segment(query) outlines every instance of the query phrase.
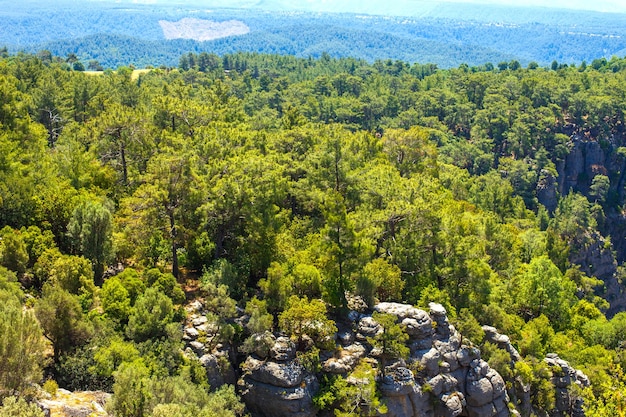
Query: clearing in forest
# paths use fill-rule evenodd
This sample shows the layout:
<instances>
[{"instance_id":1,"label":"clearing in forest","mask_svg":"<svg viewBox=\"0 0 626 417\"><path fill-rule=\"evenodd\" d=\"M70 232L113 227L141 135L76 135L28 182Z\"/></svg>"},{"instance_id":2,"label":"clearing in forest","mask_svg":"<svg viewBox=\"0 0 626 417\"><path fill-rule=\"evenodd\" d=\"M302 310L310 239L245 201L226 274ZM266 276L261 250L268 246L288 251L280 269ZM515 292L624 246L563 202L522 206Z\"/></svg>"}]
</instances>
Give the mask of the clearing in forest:
<instances>
[{"instance_id":1,"label":"clearing in forest","mask_svg":"<svg viewBox=\"0 0 626 417\"><path fill-rule=\"evenodd\" d=\"M235 20L231 20L220 22L209 20L193 18L184 18L176 22L161 20L159 22L166 39L191 39L199 41L206 41L231 36L247 34L251 31L248 26L241 21Z\"/></svg>"}]
</instances>

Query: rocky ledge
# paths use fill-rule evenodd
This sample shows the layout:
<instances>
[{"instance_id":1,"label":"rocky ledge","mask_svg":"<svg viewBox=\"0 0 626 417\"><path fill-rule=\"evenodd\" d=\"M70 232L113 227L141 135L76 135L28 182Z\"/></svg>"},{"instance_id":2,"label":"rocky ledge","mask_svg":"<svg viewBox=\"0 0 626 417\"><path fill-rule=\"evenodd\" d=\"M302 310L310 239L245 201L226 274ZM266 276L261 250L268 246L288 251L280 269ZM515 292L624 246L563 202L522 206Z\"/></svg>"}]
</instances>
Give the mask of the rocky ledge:
<instances>
[{"instance_id":1,"label":"rocky ledge","mask_svg":"<svg viewBox=\"0 0 626 417\"><path fill-rule=\"evenodd\" d=\"M407 360L398 360L386 366L384 379L379 383L381 395L387 407L389 416L453 417L463 415L471 417L509 416L508 398L503 379L480 356L479 350L462 344L462 337L448 321L445 310L440 304L431 304L429 313L408 305L393 303L382 303L375 306L376 311L395 315L410 337L407 343L411 353ZM239 380L238 385L241 395L251 412L258 415L271 416L314 416L317 412L312 401L319 388L319 383L316 375L308 373L297 361L295 347L288 338L278 337L269 359L263 360L253 355L248 357L243 366L244 374ZM382 331L381 326L369 315L353 314L352 327L337 332L337 341L340 348L333 354L323 355L322 372L345 375L353 370L361 359L368 357L376 360L379 353L368 344L367 339Z\"/></svg>"},{"instance_id":2,"label":"rocky ledge","mask_svg":"<svg viewBox=\"0 0 626 417\"><path fill-rule=\"evenodd\" d=\"M424 417L502 417L514 415L526 415L531 410L529 405L511 402L504 379L481 358L480 350L467 343L448 320L445 309L439 304L431 303L429 312L408 305L395 303L380 303L373 309L378 312L395 315L409 336L406 346L411 350L408 358L387 362L383 378L378 383L381 396L387 407L387 415L393 417L419 416ZM319 414L312 401L320 386L318 378L322 373L348 375L363 358L380 364L380 354L367 340L383 330L371 315L351 312L351 323L340 326L336 336L337 351L322 353L321 374L308 373L298 360L294 344L286 337L276 337L268 358L249 355L242 366L243 373L237 384L240 393L252 415L269 417L292 416L306 417ZM580 399L570 397L568 387L572 384L589 384L585 376L554 355L549 355L545 360L563 370L553 381L556 391L557 409L548 414L555 416L583 416ZM498 334L495 329L486 327L486 338L509 352L513 361L522 359L506 336ZM519 400L521 392L516 392L514 397ZM524 391L523 385L517 391Z\"/></svg>"}]
</instances>

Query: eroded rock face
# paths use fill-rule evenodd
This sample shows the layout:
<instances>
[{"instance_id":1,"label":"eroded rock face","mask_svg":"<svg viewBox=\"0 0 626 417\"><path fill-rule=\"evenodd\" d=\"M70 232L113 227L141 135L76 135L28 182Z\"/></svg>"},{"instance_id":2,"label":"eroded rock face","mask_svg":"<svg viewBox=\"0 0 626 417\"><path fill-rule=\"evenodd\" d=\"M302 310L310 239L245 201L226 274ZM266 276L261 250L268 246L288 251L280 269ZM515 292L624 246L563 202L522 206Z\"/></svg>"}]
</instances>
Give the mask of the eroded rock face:
<instances>
[{"instance_id":1,"label":"eroded rock face","mask_svg":"<svg viewBox=\"0 0 626 417\"><path fill-rule=\"evenodd\" d=\"M396 371L386 377L380 387L380 391L382 396L385 400L388 410L387 415L391 417L416 416L435 417L432 401L430 401L430 394L423 391L421 386L416 383L413 373L406 368L398 368Z\"/></svg>"},{"instance_id":2,"label":"eroded rock face","mask_svg":"<svg viewBox=\"0 0 626 417\"><path fill-rule=\"evenodd\" d=\"M376 311L397 315L399 322L405 325L409 339L408 343L411 353L406 365L416 372L400 366L387 373L381 388L381 394L389 409L390 416L431 416L454 417L463 415L473 417L509 416L508 399L503 379L481 359L479 350L461 344L462 337L449 322L444 307L436 303L431 303L429 312L407 305L394 303L382 303L374 307ZM359 332L374 333L377 323L370 317L363 317L358 326Z\"/></svg>"},{"instance_id":3,"label":"eroded rock face","mask_svg":"<svg viewBox=\"0 0 626 417\"><path fill-rule=\"evenodd\" d=\"M316 415L317 411L314 407L312 401L313 397L319 390L319 384L316 377L312 375L307 375L298 386L285 388L261 382L256 380L252 377L248 376L241 378L238 383L238 389L242 398L251 412L255 415L268 417L281 416L312 417Z\"/></svg>"},{"instance_id":4,"label":"eroded rock face","mask_svg":"<svg viewBox=\"0 0 626 417\"><path fill-rule=\"evenodd\" d=\"M187 319L183 327L183 341L185 344L185 353L188 357L192 357L198 359L205 369L208 381L212 389L216 389L225 384L235 384L237 380L236 372L232 364L231 345L216 344L212 342L218 330L217 327L209 322L206 316L207 312L204 303L203 299L197 299L189 303L185 308L187 315Z\"/></svg>"},{"instance_id":5,"label":"eroded rock face","mask_svg":"<svg viewBox=\"0 0 626 417\"><path fill-rule=\"evenodd\" d=\"M552 416L558 417L562 416L583 417L585 416L582 406L582 399L575 397L570 394L570 386L577 385L582 388L588 387L590 384L589 378L580 371L573 368L565 361L561 359L555 353L549 353L544 360L551 368L555 370L551 381L555 388L555 409L551 413Z\"/></svg>"},{"instance_id":6,"label":"eroded rock face","mask_svg":"<svg viewBox=\"0 0 626 417\"><path fill-rule=\"evenodd\" d=\"M552 213L556 208L558 204L558 188L557 179L547 170L542 170L536 188L537 199L542 204Z\"/></svg>"},{"instance_id":7,"label":"eroded rock face","mask_svg":"<svg viewBox=\"0 0 626 417\"><path fill-rule=\"evenodd\" d=\"M407 344L411 352L407 360L397 360L387 364L384 374L378 385L381 397L388 409L387 417L487 417L528 416L533 411L530 405L530 388L517 381L512 390L514 397L510 398L505 380L482 359L478 348L461 344L463 339L454 326L449 323L445 309L439 304L431 303L429 312L408 305L395 303L379 303L374 310L395 315L398 322L403 324L409 337ZM314 416L318 413L313 404L313 398L320 388L317 377L307 372L295 358L295 348L288 338L278 337L267 360L250 355L243 364L244 374L238 381L239 392L252 415L265 417ZM370 315L354 312L352 326L343 322L336 336L338 349L321 355L322 373L348 376L362 359L380 364L380 349L374 349L366 340L382 332L382 328ZM578 398L571 397L568 389L573 383L585 386L589 379L553 354L545 359L553 369L560 368L553 379L557 401L557 409L550 412L551 417L566 416L584 417L582 404ZM509 353L512 363L522 359L507 336L499 334L495 328L484 325L486 339ZM509 409L509 402L516 403L521 413Z\"/></svg>"},{"instance_id":8,"label":"eroded rock face","mask_svg":"<svg viewBox=\"0 0 626 417\"><path fill-rule=\"evenodd\" d=\"M625 197L622 192L624 185L624 164L617 151L625 138L620 134L612 134L604 138L606 141L603 146L598 139L574 126L568 126L563 132L571 137L568 145L569 151L564 160L556 164L557 170L558 194L565 197L570 191L579 192L590 198L590 187L596 175L608 175L611 179L611 189L615 188L621 198ZM623 236L626 229L626 217L617 210L607 209L607 221L603 231L604 236L597 232L590 232L569 243L570 249L569 262L580 266L582 271L603 281L605 285L603 297L611 304L607 314L609 318L622 311L626 311L626 299L623 295L626 289L618 280L616 274L617 265L626 259L626 239L616 239L610 245L605 236ZM556 207L552 180L544 176L537 185L537 196L539 201L550 209ZM619 178L616 184L612 178Z\"/></svg>"},{"instance_id":9,"label":"eroded rock face","mask_svg":"<svg viewBox=\"0 0 626 417\"><path fill-rule=\"evenodd\" d=\"M581 388L591 386L588 378L582 371L574 369L566 362L553 353L549 353L544 360L554 372L551 381L555 391L555 410L549 410L548 416L555 417L567 416L574 417L585 417L582 399L571 394L574 384ZM512 402L516 404L521 416L526 417L535 414L541 414L532 408L530 393L530 387L517 378L511 382L511 387L508 392L511 397ZM507 336L499 334L495 328L490 326L483 326L486 340L496 345L510 354L512 366L522 359L517 350L511 344ZM491 380L493 387L504 390L506 386L500 375L495 380Z\"/></svg>"},{"instance_id":10,"label":"eroded rock face","mask_svg":"<svg viewBox=\"0 0 626 417\"><path fill-rule=\"evenodd\" d=\"M313 397L319 390L319 383L316 377L305 370L295 358L295 346L288 338L278 337L274 346L270 350L270 359L262 360L253 356L248 357L243 365L244 374L237 383L238 389L243 400L251 412L255 415L270 417L279 416L291 416L302 417L315 416L317 411L313 405Z\"/></svg>"}]
</instances>

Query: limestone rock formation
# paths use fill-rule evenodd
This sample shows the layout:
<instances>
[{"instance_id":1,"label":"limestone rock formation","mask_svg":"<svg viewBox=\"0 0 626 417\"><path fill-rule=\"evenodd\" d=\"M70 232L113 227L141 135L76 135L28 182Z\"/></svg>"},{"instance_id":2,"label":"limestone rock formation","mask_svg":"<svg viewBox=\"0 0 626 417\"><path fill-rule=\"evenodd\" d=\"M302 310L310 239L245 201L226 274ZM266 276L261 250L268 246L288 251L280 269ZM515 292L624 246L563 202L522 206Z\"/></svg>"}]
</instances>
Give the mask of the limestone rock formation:
<instances>
[{"instance_id":1,"label":"limestone rock formation","mask_svg":"<svg viewBox=\"0 0 626 417\"><path fill-rule=\"evenodd\" d=\"M528 416L537 411L532 409L529 387L518 380L512 381L507 392L507 382L482 357L478 348L463 343L463 338L449 321L444 306L431 302L428 312L409 305L396 303L381 303L374 307L375 311L395 315L409 336L407 343L411 354L406 358L387 362L384 371L379 374L378 388L389 417L487 417ZM249 355L242 366L243 373L238 382L239 392L253 416L273 417L292 416L306 417L317 415L319 411L313 406L313 399L320 387L318 377L306 371L296 357L295 345L287 337L277 337L267 356ZM384 330L369 314L352 312L349 316L353 321L338 324L339 329L336 335L337 350L320 354L321 373L348 376L362 360L371 361L380 368L381 350L370 345L368 341ZM581 372L574 369L555 355L549 355L545 360L552 369L559 369L552 381L557 399L555 410L549 410L549 415L555 417L567 416L584 417L582 401L569 393L572 383L585 387L589 382ZM510 354L512 364L522 359L508 337L499 333L494 327L484 326L485 339ZM514 405L518 410L510 410L509 405Z\"/></svg>"},{"instance_id":2,"label":"limestone rock formation","mask_svg":"<svg viewBox=\"0 0 626 417\"><path fill-rule=\"evenodd\" d=\"M571 388L574 384L582 388L590 386L589 378L582 372L573 368L566 362L553 353L549 353L544 360L554 371L551 381L554 387L556 400L555 409L548 412L551 417L584 417L583 402L581 398L573 396ZM511 381L509 393L512 397L512 401L516 404L522 416L530 416L533 412L530 395L530 387L526 386L521 380ZM499 334L495 328L490 326L483 326L486 340L496 345L509 353L512 364L522 360L517 350L511 344L508 336Z\"/></svg>"},{"instance_id":3,"label":"limestone rock formation","mask_svg":"<svg viewBox=\"0 0 626 417\"><path fill-rule=\"evenodd\" d=\"M39 394L45 397L38 401L38 405L43 411L45 416L50 417L106 417L110 415L105 411L104 406L112 394L96 391L71 392L60 388L54 396L43 391Z\"/></svg>"},{"instance_id":4,"label":"limestone rock formation","mask_svg":"<svg viewBox=\"0 0 626 417\"><path fill-rule=\"evenodd\" d=\"M295 357L295 345L286 338L278 338L272 350L269 360L262 360L250 355L243 364L244 374L238 381L238 389L242 398L251 412L256 415L267 416L293 416L300 417L315 416L317 411L313 405L312 399L319 389L319 384L317 378L305 370Z\"/></svg>"},{"instance_id":5,"label":"limestone rock formation","mask_svg":"<svg viewBox=\"0 0 626 417\"><path fill-rule=\"evenodd\" d=\"M207 378L210 386L215 389L225 384L235 384L237 379L235 370L233 366L232 347L225 345L211 343L217 330L207 319L203 301L202 299L196 299L185 307L187 312L187 318L183 330L183 340L185 344L185 352L187 356L197 358L205 369L207 374Z\"/></svg>"},{"instance_id":6,"label":"limestone rock formation","mask_svg":"<svg viewBox=\"0 0 626 417\"><path fill-rule=\"evenodd\" d=\"M376 311L395 315L404 326L409 337L410 357L405 360L398 360L386 366L384 376L379 385L382 398L388 409L387 415L391 417L423 416L428 417L450 417L463 416L476 417L509 416L508 398L504 382L500 375L481 359L479 350L462 344L462 337L449 322L445 310L440 304L431 303L429 312L408 305L396 303L381 303L374 307ZM243 399L252 413L262 416L311 416L317 413L311 401L319 386L317 378L304 370L294 358L295 354L288 346L288 341L278 337L269 360L262 360L254 355L247 358L243 366L245 372L238 385ZM354 334L348 327L340 326L336 339L341 347L331 354L322 356L322 372L345 375L353 370L361 359L367 357L376 359L381 354L366 341L383 330L370 314L352 314Z\"/></svg>"},{"instance_id":7,"label":"limestone rock formation","mask_svg":"<svg viewBox=\"0 0 626 417\"><path fill-rule=\"evenodd\" d=\"M580 371L573 368L565 361L561 359L555 354L548 354L544 361L553 369L560 369L560 372L555 372L552 378L552 383L555 387L555 400L556 398L555 409L551 413L551 417L563 417L567 416L576 417L584 417L585 415L582 407L583 399L573 396L570 392L570 387L575 384L583 388L589 386L590 382L587 376Z\"/></svg>"},{"instance_id":8,"label":"limestone rock formation","mask_svg":"<svg viewBox=\"0 0 626 417\"><path fill-rule=\"evenodd\" d=\"M557 180L550 171L543 169L540 174L540 177L537 183L536 190L538 202L542 204L552 213L556 209L558 202L558 187Z\"/></svg>"},{"instance_id":9,"label":"limestone rock formation","mask_svg":"<svg viewBox=\"0 0 626 417\"><path fill-rule=\"evenodd\" d=\"M611 188L622 198L624 186L624 162L617 151L624 140L621 134L611 134L602 144L595 138L573 125L563 126L563 133L571 137L568 144L569 152L563 160L557 163L558 192L562 197L573 191L589 196L590 186L596 175L606 175L612 178L618 178L617 182L612 179ZM617 265L626 259L626 239L621 238L626 230L626 217L620 212L610 209L605 213L607 220L602 232L604 236L597 232L588 233L578 242L571 242L570 262L580 266L582 271L591 276L595 276L605 282L605 290L602 296L611 304L607 314L609 318L621 311L626 311L626 300L623 296L626 289L616 277ZM550 210L554 207L554 184L550 178L541 178L537 186L537 199ZM606 245L607 241L605 236L613 236L611 245Z\"/></svg>"}]
</instances>

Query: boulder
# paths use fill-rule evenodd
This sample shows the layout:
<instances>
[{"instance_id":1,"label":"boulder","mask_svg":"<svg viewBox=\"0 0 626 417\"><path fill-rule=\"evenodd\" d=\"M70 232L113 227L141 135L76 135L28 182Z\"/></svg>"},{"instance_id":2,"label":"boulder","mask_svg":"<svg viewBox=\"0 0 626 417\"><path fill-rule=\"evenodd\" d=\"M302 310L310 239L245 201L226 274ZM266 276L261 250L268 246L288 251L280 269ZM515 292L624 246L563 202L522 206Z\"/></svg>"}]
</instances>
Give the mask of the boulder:
<instances>
[{"instance_id":1,"label":"boulder","mask_svg":"<svg viewBox=\"0 0 626 417\"><path fill-rule=\"evenodd\" d=\"M478 407L473 407L469 406L467 407L468 411L469 417L495 417L498 413L496 408L492 402L491 402ZM504 414L507 415L509 414Z\"/></svg>"},{"instance_id":2,"label":"boulder","mask_svg":"<svg viewBox=\"0 0 626 417\"><path fill-rule=\"evenodd\" d=\"M440 395L454 391L458 384L458 380L449 374L442 373L435 376L427 381L428 385L431 387L432 391L431 391L434 396L439 397Z\"/></svg>"},{"instance_id":3,"label":"boulder","mask_svg":"<svg viewBox=\"0 0 626 417\"><path fill-rule=\"evenodd\" d=\"M296 356L296 346L289 338L285 337L278 337L274 345L270 350L270 356L273 360L280 361L286 361L293 360Z\"/></svg>"},{"instance_id":4,"label":"boulder","mask_svg":"<svg viewBox=\"0 0 626 417\"><path fill-rule=\"evenodd\" d=\"M242 399L245 403L248 409L255 415L267 417L316 417L317 411L313 404L312 400L319 390L319 383L316 377L312 375L306 375L303 379L301 383L296 386L287 388L265 383L252 379L249 374L238 380L238 389Z\"/></svg>"},{"instance_id":5,"label":"boulder","mask_svg":"<svg viewBox=\"0 0 626 417\"><path fill-rule=\"evenodd\" d=\"M366 351L364 347L359 343L355 343L342 349L332 357L326 360L322 364L322 371L334 374L345 374L352 371L356 366L361 358L365 357Z\"/></svg>"},{"instance_id":6,"label":"boulder","mask_svg":"<svg viewBox=\"0 0 626 417\"><path fill-rule=\"evenodd\" d=\"M242 367L249 373L249 378L255 381L279 387L290 388L301 384L306 375L304 368L294 360L284 362L262 361L249 356Z\"/></svg>"},{"instance_id":7,"label":"boulder","mask_svg":"<svg viewBox=\"0 0 626 417\"><path fill-rule=\"evenodd\" d=\"M207 377L208 382L211 388L218 388L224 385L224 379L220 371L220 367L216 356L212 354L206 354L199 358L200 362L205 369Z\"/></svg>"},{"instance_id":8,"label":"boulder","mask_svg":"<svg viewBox=\"0 0 626 417\"><path fill-rule=\"evenodd\" d=\"M430 302L429 305L430 314L433 316L440 318L442 317L446 317L447 313L446 309L442 305L438 303Z\"/></svg>"},{"instance_id":9,"label":"boulder","mask_svg":"<svg viewBox=\"0 0 626 417\"><path fill-rule=\"evenodd\" d=\"M468 381L466 385L466 400L469 407L481 407L493 401L494 397L493 386L491 382L488 378L482 378L472 381Z\"/></svg>"},{"instance_id":10,"label":"boulder","mask_svg":"<svg viewBox=\"0 0 626 417\"><path fill-rule=\"evenodd\" d=\"M387 368L385 377L381 386L381 392L384 392L386 396L392 397L407 396L416 390L413 374L409 369L402 367L398 367L394 369Z\"/></svg>"},{"instance_id":11,"label":"boulder","mask_svg":"<svg viewBox=\"0 0 626 417\"><path fill-rule=\"evenodd\" d=\"M424 312L425 315L423 319L417 319L412 317L403 319L401 323L404 327L406 332L411 338L416 339L421 339L425 338L430 337L433 333L432 321L428 315Z\"/></svg>"},{"instance_id":12,"label":"boulder","mask_svg":"<svg viewBox=\"0 0 626 417\"><path fill-rule=\"evenodd\" d=\"M437 408L437 415L443 417L456 417L462 414L464 409L465 403L463 394L459 392L449 394L445 394L441 396L440 401Z\"/></svg>"},{"instance_id":13,"label":"boulder","mask_svg":"<svg viewBox=\"0 0 626 417\"><path fill-rule=\"evenodd\" d=\"M433 376L439 373L439 362L442 358L440 353L436 348L432 348L419 356L415 356L419 361L421 368L424 369L427 374Z\"/></svg>"},{"instance_id":14,"label":"boulder","mask_svg":"<svg viewBox=\"0 0 626 417\"><path fill-rule=\"evenodd\" d=\"M421 416L419 417L435 417L430 394L423 392L421 387L415 383L411 372L407 369L408 372L402 371L395 373L384 380L380 387L381 396L383 397L388 410L385 416L390 417Z\"/></svg>"},{"instance_id":15,"label":"boulder","mask_svg":"<svg viewBox=\"0 0 626 417\"><path fill-rule=\"evenodd\" d=\"M407 304L396 303L390 302L383 302L378 304L374 308L374 310L381 313L390 314L397 316L400 321L407 318L412 318L418 320L422 320L424 317L429 315L424 311Z\"/></svg>"},{"instance_id":16,"label":"boulder","mask_svg":"<svg viewBox=\"0 0 626 417\"><path fill-rule=\"evenodd\" d=\"M357 340L361 340L362 341L369 337L373 337L383 330L380 326L372 317L368 316L364 317L359 321L358 328Z\"/></svg>"},{"instance_id":17,"label":"boulder","mask_svg":"<svg viewBox=\"0 0 626 417\"><path fill-rule=\"evenodd\" d=\"M191 340L195 340L199 337L199 333L197 329L194 327L188 327L184 329L184 339Z\"/></svg>"},{"instance_id":18,"label":"boulder","mask_svg":"<svg viewBox=\"0 0 626 417\"><path fill-rule=\"evenodd\" d=\"M195 354L199 357L203 356L206 352L205 344L196 340L195 340L191 342L190 341L189 345Z\"/></svg>"},{"instance_id":19,"label":"boulder","mask_svg":"<svg viewBox=\"0 0 626 417\"><path fill-rule=\"evenodd\" d=\"M493 388L493 394L494 400L506 395L506 386L505 382L501 376L494 369L490 369L490 370L486 376L490 381Z\"/></svg>"},{"instance_id":20,"label":"boulder","mask_svg":"<svg viewBox=\"0 0 626 417\"><path fill-rule=\"evenodd\" d=\"M191 321L194 327L197 327L206 324L208 321L207 317L203 315L202 316L198 316L192 319L192 321Z\"/></svg>"}]
</instances>

